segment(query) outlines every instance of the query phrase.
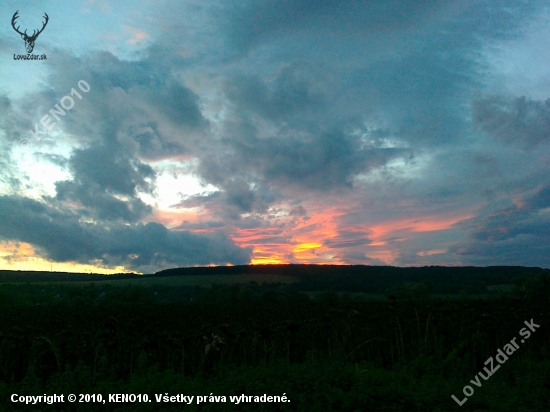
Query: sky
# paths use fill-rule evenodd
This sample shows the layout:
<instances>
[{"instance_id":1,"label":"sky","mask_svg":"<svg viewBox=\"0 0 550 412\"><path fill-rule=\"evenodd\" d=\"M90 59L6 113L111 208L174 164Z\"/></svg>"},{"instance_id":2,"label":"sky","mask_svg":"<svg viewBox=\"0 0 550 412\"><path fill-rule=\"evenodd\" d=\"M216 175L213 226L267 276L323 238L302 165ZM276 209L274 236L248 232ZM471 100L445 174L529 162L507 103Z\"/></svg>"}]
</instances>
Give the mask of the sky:
<instances>
[{"instance_id":1,"label":"sky","mask_svg":"<svg viewBox=\"0 0 550 412\"><path fill-rule=\"evenodd\" d=\"M367 0L329 1L325 0L153 1L140 0L32 1L5 1L0 6L0 269L106 273L125 272L152 273L166 268L188 266L287 263L417 266L465 266L518 265L550 268L550 9L547 1L473 0ZM10 23L17 10L16 28L29 34L42 27L47 12L48 22L35 41L33 53L44 60L21 60L26 44Z\"/></svg>"}]
</instances>

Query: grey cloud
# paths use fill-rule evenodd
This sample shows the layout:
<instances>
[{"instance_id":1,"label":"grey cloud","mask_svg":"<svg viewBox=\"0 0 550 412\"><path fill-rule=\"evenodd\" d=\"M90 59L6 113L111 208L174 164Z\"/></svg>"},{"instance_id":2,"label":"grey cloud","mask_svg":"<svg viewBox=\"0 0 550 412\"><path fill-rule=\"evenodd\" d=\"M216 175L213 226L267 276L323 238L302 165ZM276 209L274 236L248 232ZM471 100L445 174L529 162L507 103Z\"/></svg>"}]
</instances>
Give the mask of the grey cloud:
<instances>
[{"instance_id":1,"label":"grey cloud","mask_svg":"<svg viewBox=\"0 0 550 412\"><path fill-rule=\"evenodd\" d=\"M199 108L199 98L191 90L166 76L162 84L158 84L153 87L151 85L141 86L137 89L136 97L158 110L161 115L178 127L184 127L188 129L195 129L205 127L207 123Z\"/></svg>"},{"instance_id":2,"label":"grey cloud","mask_svg":"<svg viewBox=\"0 0 550 412\"><path fill-rule=\"evenodd\" d=\"M149 165L138 160L138 156L147 159L171 156L187 152L185 140L190 132L206 128L207 124L200 111L198 97L187 88L180 84L168 73L158 70L158 65L146 59L134 62L122 61L106 51L75 57L61 52L56 62L50 63L53 67L49 80L49 88L37 94L38 99L24 98L22 104L28 106L27 113L48 113L61 96L65 95L83 79L90 85L90 91L82 94L82 99L75 102L74 109L69 112L57 123L64 132L81 139L73 141L85 147L75 149L67 163L73 179L56 183L57 200L77 202L83 214L90 217L109 220L121 219L130 222L135 222L152 213L152 208L139 199L138 192L153 194L155 174ZM27 125L28 121L22 114L16 123ZM2 105L11 107L10 102L4 99ZM18 119L12 115L6 119ZM16 129L15 125L5 128Z\"/></svg>"},{"instance_id":3,"label":"grey cloud","mask_svg":"<svg viewBox=\"0 0 550 412\"><path fill-rule=\"evenodd\" d=\"M149 165L140 161L137 157L147 160L180 155L188 152L197 140L196 134L206 131L208 124L200 110L198 97L173 77L172 72L159 69L160 60L155 60L151 56L132 62L122 60L106 52L90 53L77 57L59 50L56 60L48 63L52 68L48 81L48 86L39 92L23 97L15 102L2 95L0 101L0 126L9 140L15 143L22 137L30 137L28 130L34 130L34 124L54 107L61 97L68 94L72 88L78 89L78 80L85 80L90 86L90 92L81 92L82 100L75 98L75 107L58 121L57 125L76 147L67 163L73 179L56 183L58 201L76 201L82 208L81 212L87 216L103 219L121 219L132 223L151 213L152 209L138 198L138 191L153 194L155 175ZM65 162L55 155L49 155L52 161ZM58 144L53 141L43 139L38 143ZM170 59L165 54L164 63Z\"/></svg>"},{"instance_id":4,"label":"grey cloud","mask_svg":"<svg viewBox=\"0 0 550 412\"><path fill-rule=\"evenodd\" d=\"M284 37L290 34L300 34L307 30L319 33L325 31L335 34L347 33L355 35L362 35L374 31L380 33L421 24L435 9L450 2L437 0L419 1L407 0L389 3L355 0L344 2L336 2L328 0L320 0L310 1L302 0L283 2L272 0L266 1L252 1L242 2L228 13L229 41L243 51L267 39L272 39L277 36Z\"/></svg>"},{"instance_id":5,"label":"grey cloud","mask_svg":"<svg viewBox=\"0 0 550 412\"><path fill-rule=\"evenodd\" d=\"M251 157L264 157L265 163L264 176L268 179L273 179L288 183L298 183L306 187L321 190L328 190L338 186L344 186L351 187L351 182L354 175L382 165L392 158L400 157L405 154L403 150L388 148L365 148L359 138L340 132L324 133L307 141L303 141L296 139L270 139L261 142L255 150L249 151Z\"/></svg>"},{"instance_id":6,"label":"grey cloud","mask_svg":"<svg viewBox=\"0 0 550 412\"><path fill-rule=\"evenodd\" d=\"M311 190L329 190L341 187L350 187L355 176L385 165L392 160L430 151L465 143L471 134L466 110L473 89L483 85L482 74L488 68L482 54L483 42L513 38L520 32L522 22L533 16L536 3L517 5L503 0L490 7L468 3L454 4L443 1L381 3L377 2L355 2L340 4L322 1L312 3L300 1L285 3L265 1L242 4L229 14L228 27L231 40L245 48L262 43L276 54L268 61L248 56L241 61L251 66L247 74L237 73L229 76L224 89L231 106L224 122L221 144L217 147L215 156L202 156L198 172L208 182L223 187L230 176L243 176L247 182L260 180L262 185L272 188L294 185ZM365 124L375 145L369 147L349 130L365 128ZM267 122L267 130L275 130L268 136L260 136L266 127L257 117ZM307 34L333 33L317 40ZM302 64L304 52L314 63ZM340 30L350 35L345 37L333 35ZM276 72L269 81L265 71L267 63L268 73ZM420 23L423 19L428 22L424 28ZM287 37L292 35L291 41L285 46Z\"/></svg>"},{"instance_id":7,"label":"grey cloud","mask_svg":"<svg viewBox=\"0 0 550 412\"><path fill-rule=\"evenodd\" d=\"M23 139L29 139L33 136L29 135L29 130L34 130L32 123L25 114L29 112L27 107L23 107L19 108L12 99L5 95L0 94L0 130L2 130L5 137L6 141L12 144L16 144Z\"/></svg>"},{"instance_id":8,"label":"grey cloud","mask_svg":"<svg viewBox=\"0 0 550 412\"><path fill-rule=\"evenodd\" d=\"M548 183L535 193L527 196L517 205L511 204L481 213L477 216L459 224L469 235L468 240L461 242L455 243L451 249L457 258L464 259L477 264L489 264L497 259L502 264L535 265L546 267L550 267L550 219L547 213L540 212L550 206L549 196L550 186Z\"/></svg>"},{"instance_id":9,"label":"grey cloud","mask_svg":"<svg viewBox=\"0 0 550 412\"><path fill-rule=\"evenodd\" d=\"M0 183L6 191L10 192L16 192L21 190L22 184L21 179L14 167L13 168L14 161L11 156L11 151L9 148L9 142L7 141L0 140Z\"/></svg>"},{"instance_id":10,"label":"grey cloud","mask_svg":"<svg viewBox=\"0 0 550 412\"><path fill-rule=\"evenodd\" d=\"M408 142L430 146L452 143L463 139L468 130L465 110L472 88L483 86L482 74L490 70L482 54L484 42L511 39L521 34L522 23L536 14L538 2L497 1L488 6L477 2L417 1L402 0L394 2L363 1L340 3L325 1L295 1L289 2L265 1L245 3L235 8L229 28L235 42L249 45L264 42L278 52L281 60L295 59L305 53L317 64L324 62L336 73L342 91L329 96L331 108L324 111L320 118L324 118L328 114L343 116L357 115L365 117L372 112L389 121L389 127L396 136ZM264 85L252 77L248 83L243 82L240 98L246 98L257 104L256 111L265 112L268 108L272 116L280 111ZM298 94L297 102L307 102L307 94ZM298 103L292 102L285 105L287 111ZM279 48L286 42L283 53ZM343 32L346 36L336 34Z\"/></svg>"},{"instance_id":11,"label":"grey cloud","mask_svg":"<svg viewBox=\"0 0 550 412\"><path fill-rule=\"evenodd\" d=\"M44 160L56 165L62 168L65 168L68 164L68 159L60 155L59 155L48 153L35 152L35 155L34 153L35 158Z\"/></svg>"},{"instance_id":12,"label":"grey cloud","mask_svg":"<svg viewBox=\"0 0 550 412\"><path fill-rule=\"evenodd\" d=\"M518 265L523 266L550 267L548 240L545 240L545 243L541 243L541 238L537 236L522 236L515 239L509 239L491 243L483 242L476 242L454 249L456 261L464 265L466 261L469 265L483 266L494 265L496 261L500 265Z\"/></svg>"},{"instance_id":13,"label":"grey cloud","mask_svg":"<svg viewBox=\"0 0 550 412\"><path fill-rule=\"evenodd\" d=\"M210 221L195 223L189 222L184 220L179 226L173 229L180 230L201 230L222 229L225 225L225 223L220 221Z\"/></svg>"},{"instance_id":14,"label":"grey cloud","mask_svg":"<svg viewBox=\"0 0 550 412\"><path fill-rule=\"evenodd\" d=\"M98 146L84 149L79 149L74 151L70 160L70 169L75 180L83 184L96 184L101 187L112 192L124 195L135 195L137 190L150 191L151 189L148 180L154 177L154 170L148 165L140 162L133 158L129 157L117 147Z\"/></svg>"},{"instance_id":15,"label":"grey cloud","mask_svg":"<svg viewBox=\"0 0 550 412\"><path fill-rule=\"evenodd\" d=\"M531 210L536 211L543 209L550 208L550 183L547 183L533 194L526 199L526 207Z\"/></svg>"},{"instance_id":16,"label":"grey cloud","mask_svg":"<svg viewBox=\"0 0 550 412\"><path fill-rule=\"evenodd\" d=\"M77 215L33 200L16 196L1 196L0 201L0 234L3 239L27 242L39 248L39 252L45 257L59 262L72 261L83 263L93 263L96 259L110 266L120 265L137 270L143 267L163 268L177 266L220 264L232 263L237 264L249 263L251 249L237 247L224 233L198 234L186 231L171 231L157 223L140 223L131 225L116 223L82 223Z\"/></svg>"},{"instance_id":17,"label":"grey cloud","mask_svg":"<svg viewBox=\"0 0 550 412\"><path fill-rule=\"evenodd\" d=\"M243 181L230 181L226 186L226 198L228 203L235 206L243 212L250 212L252 209L252 205L254 202L254 193L250 189L248 185Z\"/></svg>"},{"instance_id":18,"label":"grey cloud","mask_svg":"<svg viewBox=\"0 0 550 412\"><path fill-rule=\"evenodd\" d=\"M229 179L222 185L223 190L210 193L205 193L189 196L185 196L182 201L171 207L201 207L218 216L236 220L240 219L242 214L253 212L256 213L265 213L267 209L267 205L275 199L276 195L267 189L260 186L253 188L246 182L241 179L236 178Z\"/></svg>"},{"instance_id":19,"label":"grey cloud","mask_svg":"<svg viewBox=\"0 0 550 412\"><path fill-rule=\"evenodd\" d=\"M337 131L320 133L307 139L295 138L291 136L276 136L262 139L252 136L237 136L233 139L225 141L229 148L223 157L202 159L199 171L203 177L215 184L222 184L228 176L249 170L252 175L256 174L260 181L278 187L290 184L309 189L325 191L338 187L351 187L352 178L357 174L385 164L388 160L407 155L409 151L396 148L388 148L366 147L359 137ZM212 176L215 170L220 171Z\"/></svg>"},{"instance_id":20,"label":"grey cloud","mask_svg":"<svg viewBox=\"0 0 550 412\"><path fill-rule=\"evenodd\" d=\"M151 167L127 156L123 152L112 147L104 146L98 146L85 149L79 149L74 151L69 161L69 169L74 179L56 182L56 199L60 201L76 201L85 209L83 213L88 213L100 219L112 220L121 219L128 222L136 222L152 212L152 207L144 203L137 197L139 191L151 193L153 188L151 182L155 175Z\"/></svg>"},{"instance_id":21,"label":"grey cloud","mask_svg":"<svg viewBox=\"0 0 550 412\"><path fill-rule=\"evenodd\" d=\"M328 240L324 241L324 245L330 248L349 248L364 245L370 242L365 233L349 231L342 230L338 232L338 236Z\"/></svg>"},{"instance_id":22,"label":"grey cloud","mask_svg":"<svg viewBox=\"0 0 550 412\"><path fill-rule=\"evenodd\" d=\"M133 130L132 137L139 144L138 153L143 159L152 160L156 160L164 158L169 158L184 151L184 150L179 144L163 140L162 135L162 131L159 130L158 124L154 122L149 123L144 125L137 130Z\"/></svg>"},{"instance_id":23,"label":"grey cloud","mask_svg":"<svg viewBox=\"0 0 550 412\"><path fill-rule=\"evenodd\" d=\"M337 88L334 77L327 70L304 61L295 61L286 65L283 65L274 79L267 82L258 75L245 75L241 73L230 75L226 81L224 87L225 92L230 101L240 110L255 113L267 119L289 121L297 115L303 123L306 115L312 116L314 110L325 105L329 97Z\"/></svg>"},{"instance_id":24,"label":"grey cloud","mask_svg":"<svg viewBox=\"0 0 550 412\"><path fill-rule=\"evenodd\" d=\"M219 198L223 193L219 191L207 193L200 193L196 195L186 196L181 200L183 201L171 206L174 207L180 207L191 208L204 206L213 201Z\"/></svg>"},{"instance_id":25,"label":"grey cloud","mask_svg":"<svg viewBox=\"0 0 550 412\"><path fill-rule=\"evenodd\" d=\"M380 2L376 0L353 0L342 3L328 0L299 0L282 2L274 0L240 2L226 13L229 38L233 44L245 50L263 41L276 39L290 34L296 36L307 30L317 34L328 32L334 36L345 34L352 36L362 36L370 34L382 35L392 32L407 30L414 32L417 28L430 27L434 21L448 20L461 22L458 27L466 33L476 33L488 37L510 37L520 24L521 19L535 11L540 2L535 1L517 2L510 0L498 0L487 4L474 1L465 1L460 3L444 0L401 0L389 2Z\"/></svg>"},{"instance_id":26,"label":"grey cloud","mask_svg":"<svg viewBox=\"0 0 550 412\"><path fill-rule=\"evenodd\" d=\"M494 138L505 143L516 144L526 147L532 147L540 143L550 141L550 98L544 102L531 100L521 97L515 99L499 96L493 96L474 101L472 105L474 124Z\"/></svg>"},{"instance_id":27,"label":"grey cloud","mask_svg":"<svg viewBox=\"0 0 550 412\"><path fill-rule=\"evenodd\" d=\"M373 258L368 257L364 252L356 251L350 251L343 254L343 258L347 260L352 261L356 264L361 264L373 266L387 266L387 264L379 259Z\"/></svg>"},{"instance_id":28,"label":"grey cloud","mask_svg":"<svg viewBox=\"0 0 550 412\"><path fill-rule=\"evenodd\" d=\"M492 211L481 211L458 229L439 231L454 234L448 245L467 234L467 240L456 243L447 254L428 257L467 262L482 262L502 258L508 244L516 262L525 261L544 250L546 223L542 210L548 203L547 189L523 198L523 208L497 205L499 198L515 198L540 184L548 173L543 152L524 159L502 141L541 147L548 137L548 103L507 97L470 100L485 87L493 69L485 51L520 36L546 4L540 1L496 0L492 2L432 0L361 1L333 2L327 0L265 1L232 3L209 2L196 8L173 5L154 12L163 20L159 41L130 62L106 52L86 53L76 57L59 50L49 64L48 89L16 101L0 97L0 127L10 141L17 141L63 96L83 78L92 88L59 125L76 148L67 164L73 179L57 183L57 199L48 199L61 214L60 219L44 220L60 240L72 233L61 222L73 227L75 236L89 236L88 241L73 239L69 255L83 261L98 256L106 262L125 262L128 266L181 262L171 246L191 243L192 233L174 239L158 226L134 225L152 210L139 199L139 192L153 194L154 177L146 161L197 157L196 175L204 182L217 186L217 192L183 198L180 207L202 207L213 223L182 223L180 228L211 231L221 225L228 230L277 226L277 215L269 208L279 202L307 206L320 196L328 207L338 207L335 198L359 205L337 223L345 227L434 215L453 210L475 210L475 204L489 201ZM348 259L363 261L377 249L366 246L363 239L344 232L324 244ZM420 235L396 230L388 235L387 248L401 253L396 262L407 264L419 263L418 248L407 241ZM161 251L152 244L153 256L132 241L131 236L157 240L166 247ZM262 237L258 242L286 242L290 226L279 229L285 234ZM129 248L109 239L106 227L128 242ZM421 244L436 243L437 235L428 231ZM475 126L495 139L488 139L471 129L472 108ZM39 244L47 244L41 231L36 234ZM92 250L90 256L78 254L80 248ZM294 216L304 216L303 208L290 213ZM96 221L95 225L84 225L80 219ZM216 244L226 244L221 239L207 238ZM52 256L66 256L52 248ZM47 206L42 215L54 215ZM156 19L146 22L159 28ZM195 262L203 257L197 250ZM14 179L3 172L0 177Z\"/></svg>"},{"instance_id":29,"label":"grey cloud","mask_svg":"<svg viewBox=\"0 0 550 412\"><path fill-rule=\"evenodd\" d=\"M137 61L122 60L107 52L94 52L77 57L60 51L56 60L48 63L52 67L48 82L49 88L40 92L40 110L25 110L29 113L37 112L36 122L83 79L90 85L90 91L82 94L82 99L75 102L75 107L58 122L58 127L75 138L73 143L88 144L95 143L112 144L115 140L125 145L126 150L145 159L157 159L169 156L188 153L195 143L198 135L208 130L208 122L201 113L199 97L177 79L169 68L180 63L178 59L173 59L168 51L161 52L150 49ZM35 98L29 105L37 106Z\"/></svg>"},{"instance_id":30,"label":"grey cloud","mask_svg":"<svg viewBox=\"0 0 550 412\"><path fill-rule=\"evenodd\" d=\"M265 227L267 222L264 220L250 216L241 219L236 222L235 221L235 226L241 229L254 229L258 228Z\"/></svg>"},{"instance_id":31,"label":"grey cloud","mask_svg":"<svg viewBox=\"0 0 550 412\"><path fill-rule=\"evenodd\" d=\"M307 212L305 208L301 205L291 209L289 213L289 215L294 216L301 216L299 217L307 216Z\"/></svg>"},{"instance_id":32,"label":"grey cloud","mask_svg":"<svg viewBox=\"0 0 550 412\"><path fill-rule=\"evenodd\" d=\"M56 182L57 195L56 199L62 201L77 201L81 208L79 211L81 215L103 220L121 220L127 222L136 222L152 213L152 207L146 204L139 199L133 198L126 200L121 200L111 194L102 191L100 187L96 185L85 185L69 181Z\"/></svg>"}]
</instances>

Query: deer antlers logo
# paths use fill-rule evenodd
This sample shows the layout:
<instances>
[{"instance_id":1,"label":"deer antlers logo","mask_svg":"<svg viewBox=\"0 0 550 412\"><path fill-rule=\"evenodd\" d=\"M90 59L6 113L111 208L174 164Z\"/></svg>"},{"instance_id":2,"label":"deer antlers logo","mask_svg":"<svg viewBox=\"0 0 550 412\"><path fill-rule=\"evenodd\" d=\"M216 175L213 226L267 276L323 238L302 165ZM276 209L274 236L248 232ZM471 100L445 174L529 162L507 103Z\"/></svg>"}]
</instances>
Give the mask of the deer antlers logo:
<instances>
[{"instance_id":1,"label":"deer antlers logo","mask_svg":"<svg viewBox=\"0 0 550 412\"><path fill-rule=\"evenodd\" d=\"M42 27L39 31L34 30L31 36L27 35L27 29L23 32L19 31L19 25L16 29L15 23L16 25L16 20L19 16L18 15L18 11L16 11L13 16L11 22L12 26L16 32L20 34L22 38L25 42L25 46L28 54L32 53L34 48L35 42L39 34L43 31L47 24L49 19L48 14L44 13L45 22L44 22Z\"/></svg>"}]
</instances>

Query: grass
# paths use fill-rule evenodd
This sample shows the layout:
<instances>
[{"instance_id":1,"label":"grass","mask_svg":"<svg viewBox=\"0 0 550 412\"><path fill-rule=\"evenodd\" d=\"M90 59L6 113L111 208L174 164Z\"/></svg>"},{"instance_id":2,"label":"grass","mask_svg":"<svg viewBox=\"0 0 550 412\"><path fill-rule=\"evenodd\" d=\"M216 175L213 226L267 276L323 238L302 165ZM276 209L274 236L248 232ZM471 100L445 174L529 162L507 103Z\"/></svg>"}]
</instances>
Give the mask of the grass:
<instances>
[{"instance_id":1,"label":"grass","mask_svg":"<svg viewBox=\"0 0 550 412\"><path fill-rule=\"evenodd\" d=\"M13 393L36 395L59 393L102 393L104 398L113 393L149 394L152 403L90 405L77 402L72 410L79 412L116 410L122 412L189 410L194 411L286 411L317 412L344 411L447 412L459 410L481 412L507 412L512 411L533 412L547 410L545 402L547 393L539 380L550 367L548 360L540 362L513 360L479 388L463 407L459 408L451 398L451 394L459 395L463 386L468 384L468 376L452 376L445 380L435 373L425 372L424 368L430 366L428 361L421 359L408 366L397 367L393 370L378 368L369 363L349 364L328 360L309 360L299 364L290 364L283 361L271 364L222 370L218 375L207 378L186 376L153 366L144 366L127 380L103 379L93 383L89 378L90 371L83 365L57 373L44 387L31 370L21 384L10 386L0 383L0 396L6 399ZM188 405L155 402L155 394L206 396L210 394L226 396L226 401L221 403L206 402L198 406L196 401ZM266 403L244 402L237 405L230 401L229 396L241 394L249 396L268 395L287 395L289 403ZM56 405L27 405L4 403L5 411L57 411Z\"/></svg>"},{"instance_id":2,"label":"grass","mask_svg":"<svg viewBox=\"0 0 550 412\"><path fill-rule=\"evenodd\" d=\"M489 291L500 292L512 292L516 286L517 285L511 284L503 284L499 285L491 285L487 286L487 288Z\"/></svg>"},{"instance_id":3,"label":"grass","mask_svg":"<svg viewBox=\"0 0 550 412\"><path fill-rule=\"evenodd\" d=\"M283 283L288 284L298 282L298 279L290 276L269 274L242 274L238 275L199 275L177 276L155 277L146 277L136 276L135 278L123 279L104 280L91 282L83 281L51 282L53 281L41 282L15 282L12 284L27 284L45 286L51 286L55 285L66 286L90 286L92 283L98 286L103 285L119 286L121 287L130 285L135 286L153 287L156 286L172 286L177 287L181 286L200 287L208 288L213 285L246 284L250 282L257 282L258 284L269 283Z\"/></svg>"},{"instance_id":4,"label":"grass","mask_svg":"<svg viewBox=\"0 0 550 412\"><path fill-rule=\"evenodd\" d=\"M340 298L347 295L352 299L376 300L385 300L387 295L380 293L376 293L354 292L334 292ZM303 292L306 295L311 299L316 299L326 293L325 291L307 291Z\"/></svg>"},{"instance_id":5,"label":"grass","mask_svg":"<svg viewBox=\"0 0 550 412\"><path fill-rule=\"evenodd\" d=\"M387 411L444 412L457 410L481 412L548 411L550 392L549 336L547 327L543 326L488 381L484 381L462 408L450 396L454 394L461 400L462 389L485 366L484 362L524 327L523 320L533 318L541 326L548 325L548 301L502 297L488 300L459 298L447 299L356 300L345 294L330 291L320 292L313 301L290 289L269 285L222 286L200 291L194 303L166 299L157 304L150 296L158 297L179 288L168 282L157 288L159 281L170 282L192 279L210 282L225 276L198 275L132 279L157 283L138 283L144 286L98 288L100 284L136 285L124 279L90 283L97 287L45 287L36 285L0 288L0 307L4 316L0 318L0 399L7 399L14 393L29 395L60 393L129 393L203 395L287 395L291 402L282 404L241 403L211 403L184 406L189 411ZM73 412L104 411L157 411L182 410L182 404L144 404L74 405ZM23 405L0 401L0 411L57 411L58 405ZM255 278L267 281L282 278L262 275ZM249 282L251 274L239 278ZM234 282L238 275L226 276Z\"/></svg>"}]
</instances>

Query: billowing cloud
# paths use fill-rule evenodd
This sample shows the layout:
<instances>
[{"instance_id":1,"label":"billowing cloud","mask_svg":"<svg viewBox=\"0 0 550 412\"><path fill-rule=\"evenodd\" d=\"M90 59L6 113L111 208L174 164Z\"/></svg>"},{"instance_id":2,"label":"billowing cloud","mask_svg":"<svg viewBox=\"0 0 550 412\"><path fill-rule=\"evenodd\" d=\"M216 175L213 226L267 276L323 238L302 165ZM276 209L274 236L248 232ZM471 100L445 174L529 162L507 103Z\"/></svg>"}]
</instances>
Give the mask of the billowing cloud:
<instances>
[{"instance_id":1,"label":"billowing cloud","mask_svg":"<svg viewBox=\"0 0 550 412\"><path fill-rule=\"evenodd\" d=\"M152 208L137 197L138 191L148 192L152 190L150 180L154 178L154 173L151 167L134 159L128 158L120 155L123 151L104 146L100 146L74 151L68 165L74 179L56 182L56 200L76 202L101 220L121 219L130 222L135 222L147 216L152 212Z\"/></svg>"},{"instance_id":2,"label":"billowing cloud","mask_svg":"<svg viewBox=\"0 0 550 412\"><path fill-rule=\"evenodd\" d=\"M50 57L40 65L42 81L17 94L4 75L0 81L0 192L4 217L17 212L22 219L2 221L0 238L30 243L47 259L151 270L172 265L297 262L416 265L449 264L517 264L550 266L546 249L550 207L548 179L550 152L550 84L539 80L548 77L546 66L537 67L536 79L526 61L547 52L534 40L549 32L547 2L496 0L491 2L434 0L359 1L335 2L323 0L212 2L147 5L147 14L137 6L131 20L116 26L108 12L97 16L86 34L96 34L98 43L54 48L44 39ZM66 94L74 97L76 105L58 120L49 112ZM38 142L30 138L45 115L56 121L51 132ZM1 71L16 79L32 65L17 64ZM88 93L77 87L81 79L91 85ZM11 49L11 42L0 41L0 51ZM18 146L20 139L31 139L28 148Z\"/></svg>"},{"instance_id":3,"label":"billowing cloud","mask_svg":"<svg viewBox=\"0 0 550 412\"><path fill-rule=\"evenodd\" d=\"M550 99L543 102L539 101L529 100L524 97L510 98L492 96L473 103L473 113L474 123L497 140L510 144L516 144L520 146L532 146L550 140Z\"/></svg>"},{"instance_id":4,"label":"billowing cloud","mask_svg":"<svg viewBox=\"0 0 550 412\"><path fill-rule=\"evenodd\" d=\"M121 223L83 222L79 215L65 210L60 210L30 199L16 196L1 196L0 201L0 232L2 240L15 240L29 243L38 247L42 257L60 262L94 263L107 266L122 266L135 270L150 270L162 267L220 264L244 264L250 259L250 250L238 247L220 231L210 234L197 234L187 231L170 231L160 224L152 222L146 224L140 223L130 225Z\"/></svg>"}]
</instances>

